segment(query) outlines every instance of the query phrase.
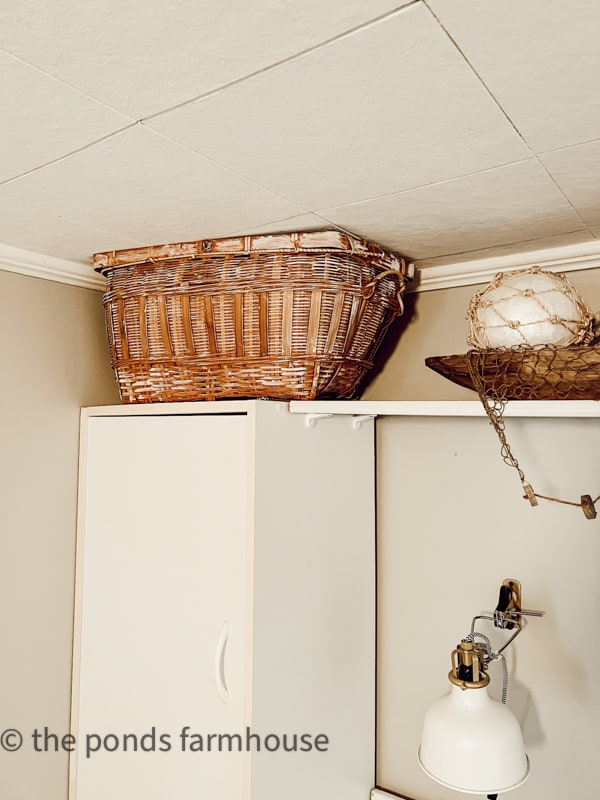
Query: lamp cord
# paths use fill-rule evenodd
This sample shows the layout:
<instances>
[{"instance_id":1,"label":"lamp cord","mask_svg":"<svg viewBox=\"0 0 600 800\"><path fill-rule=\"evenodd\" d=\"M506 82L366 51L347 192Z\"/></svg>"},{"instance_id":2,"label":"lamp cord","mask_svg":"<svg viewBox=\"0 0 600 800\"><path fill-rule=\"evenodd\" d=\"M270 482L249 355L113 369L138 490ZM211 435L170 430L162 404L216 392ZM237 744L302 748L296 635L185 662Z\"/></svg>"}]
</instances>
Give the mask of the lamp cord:
<instances>
[{"instance_id":1,"label":"lamp cord","mask_svg":"<svg viewBox=\"0 0 600 800\"><path fill-rule=\"evenodd\" d=\"M508 689L508 671L505 656L501 653L493 653L491 645L491 640L485 635L479 632L475 631L466 636L464 640L474 642L477 638L484 643L486 651L486 659L488 663L497 660L501 660L503 673L503 683L501 700L503 704L506 704ZM487 794L487 800L497 800L499 794Z\"/></svg>"},{"instance_id":2,"label":"lamp cord","mask_svg":"<svg viewBox=\"0 0 600 800\"><path fill-rule=\"evenodd\" d=\"M486 635L476 631L468 634L464 640L473 642L477 639L479 639L484 643L486 650L486 659L488 663L498 660L500 660L502 664L503 676L503 682L501 700L502 704L506 704L508 689L508 670L506 660L502 653L492 652L491 641Z\"/></svg>"}]
</instances>

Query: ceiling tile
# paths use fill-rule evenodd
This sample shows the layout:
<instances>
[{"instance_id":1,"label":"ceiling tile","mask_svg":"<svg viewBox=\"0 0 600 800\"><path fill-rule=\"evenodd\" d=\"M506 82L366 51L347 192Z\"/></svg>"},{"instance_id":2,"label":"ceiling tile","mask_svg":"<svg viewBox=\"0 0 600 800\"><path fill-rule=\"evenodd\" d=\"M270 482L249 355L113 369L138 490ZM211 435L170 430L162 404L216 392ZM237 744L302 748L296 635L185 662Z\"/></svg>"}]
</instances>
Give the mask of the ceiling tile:
<instances>
[{"instance_id":1,"label":"ceiling tile","mask_svg":"<svg viewBox=\"0 0 600 800\"><path fill-rule=\"evenodd\" d=\"M439 184L347 206L319 211L320 215L338 225L413 258L428 258L507 244L582 229L583 225L541 166L534 159Z\"/></svg>"},{"instance_id":2,"label":"ceiling tile","mask_svg":"<svg viewBox=\"0 0 600 800\"><path fill-rule=\"evenodd\" d=\"M592 234L587 228L577 231L531 239L500 246L470 251L462 257L458 254L421 259L416 263L420 271L425 273L428 268L446 266L492 258L531 253L536 253L541 250L550 250L595 241Z\"/></svg>"},{"instance_id":3,"label":"ceiling tile","mask_svg":"<svg viewBox=\"0 0 600 800\"><path fill-rule=\"evenodd\" d=\"M292 232L321 230L331 227L326 221L314 214L305 214L281 220L256 227L240 229L224 235L241 236L259 234L270 234Z\"/></svg>"},{"instance_id":4,"label":"ceiling tile","mask_svg":"<svg viewBox=\"0 0 600 800\"><path fill-rule=\"evenodd\" d=\"M0 198L4 197L44 212L140 241L147 245L212 237L224 235L233 228L243 228L300 214L304 210L231 173L185 148L164 139L141 126L136 127L38 171L0 187Z\"/></svg>"},{"instance_id":5,"label":"ceiling tile","mask_svg":"<svg viewBox=\"0 0 600 800\"><path fill-rule=\"evenodd\" d=\"M75 3L71 0L54 0L50 3L37 0L7 0L0 5L0 47L36 65L125 113L141 118L194 97L305 50L405 4L411 0L346 0L332 3L319 0L222 0L218 3L207 0L151 0L127 4L119 0L97 0Z\"/></svg>"},{"instance_id":6,"label":"ceiling tile","mask_svg":"<svg viewBox=\"0 0 600 800\"><path fill-rule=\"evenodd\" d=\"M551 152L539 157L586 224L593 225L600 225L600 139L596 141Z\"/></svg>"},{"instance_id":7,"label":"ceiling tile","mask_svg":"<svg viewBox=\"0 0 600 800\"><path fill-rule=\"evenodd\" d=\"M77 224L66 219L53 216L14 203L14 201L0 198L0 243L49 256L80 262L91 262L91 258L94 253L113 248L118 249L139 246L144 244L125 237Z\"/></svg>"},{"instance_id":8,"label":"ceiling tile","mask_svg":"<svg viewBox=\"0 0 600 800\"><path fill-rule=\"evenodd\" d=\"M600 239L600 226L596 226L589 229L591 233L596 239Z\"/></svg>"},{"instance_id":9,"label":"ceiling tile","mask_svg":"<svg viewBox=\"0 0 600 800\"><path fill-rule=\"evenodd\" d=\"M434 11L535 152L540 152L597 138L600 127L600 94L598 90L598 77L600 73L600 48L597 43L600 27L600 3L596 0L578 0L574 3L555 0L460 0L428 0L428 4Z\"/></svg>"},{"instance_id":10,"label":"ceiling tile","mask_svg":"<svg viewBox=\"0 0 600 800\"><path fill-rule=\"evenodd\" d=\"M42 165L130 124L129 119L33 68L7 55L0 53L0 107L4 109L0 155L0 181L6 180Z\"/></svg>"},{"instance_id":11,"label":"ceiling tile","mask_svg":"<svg viewBox=\"0 0 600 800\"><path fill-rule=\"evenodd\" d=\"M378 23L298 59L204 99L151 120L149 125L310 209L351 202L462 175L525 158L530 155L521 140L426 9L415 4Z\"/></svg>"}]
</instances>

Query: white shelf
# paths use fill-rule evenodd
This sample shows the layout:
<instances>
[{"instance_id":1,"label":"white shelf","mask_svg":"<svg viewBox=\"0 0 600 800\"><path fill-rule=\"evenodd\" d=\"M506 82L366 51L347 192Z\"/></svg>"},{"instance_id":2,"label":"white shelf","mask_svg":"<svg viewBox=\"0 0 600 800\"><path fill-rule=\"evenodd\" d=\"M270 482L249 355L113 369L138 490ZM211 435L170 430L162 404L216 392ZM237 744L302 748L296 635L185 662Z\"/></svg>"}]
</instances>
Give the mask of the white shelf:
<instances>
[{"instance_id":1,"label":"white shelf","mask_svg":"<svg viewBox=\"0 0 600 800\"><path fill-rule=\"evenodd\" d=\"M289 406L290 413L318 415L386 416L409 416L478 417L485 416L485 412L479 400L471 401L290 401ZM577 418L600 417L600 401L591 400L579 401L508 401L505 411L505 416L518 417Z\"/></svg>"}]
</instances>

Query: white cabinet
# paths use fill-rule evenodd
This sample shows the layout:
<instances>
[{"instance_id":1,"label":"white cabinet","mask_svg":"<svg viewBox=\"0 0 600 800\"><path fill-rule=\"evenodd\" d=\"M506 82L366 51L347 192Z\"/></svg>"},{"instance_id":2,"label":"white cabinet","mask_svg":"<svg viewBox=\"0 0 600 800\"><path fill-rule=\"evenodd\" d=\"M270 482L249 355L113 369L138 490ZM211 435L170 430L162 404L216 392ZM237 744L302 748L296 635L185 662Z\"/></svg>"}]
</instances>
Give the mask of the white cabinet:
<instances>
[{"instance_id":1,"label":"white cabinet","mask_svg":"<svg viewBox=\"0 0 600 800\"><path fill-rule=\"evenodd\" d=\"M355 427L349 418L322 419L312 428L280 402L248 401L88 409L82 416L72 728L75 741L70 770L70 800L155 800L173 797L182 800L302 800L364 800L374 783L375 635L374 429L372 420Z\"/></svg>"}]
</instances>

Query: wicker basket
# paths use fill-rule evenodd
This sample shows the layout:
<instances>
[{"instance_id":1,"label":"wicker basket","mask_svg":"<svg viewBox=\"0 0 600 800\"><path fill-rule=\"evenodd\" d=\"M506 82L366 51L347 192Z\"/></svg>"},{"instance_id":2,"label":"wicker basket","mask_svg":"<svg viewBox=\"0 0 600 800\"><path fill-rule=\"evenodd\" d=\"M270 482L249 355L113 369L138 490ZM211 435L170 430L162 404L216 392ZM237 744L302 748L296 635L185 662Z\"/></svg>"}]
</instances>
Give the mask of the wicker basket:
<instances>
[{"instance_id":1,"label":"wicker basket","mask_svg":"<svg viewBox=\"0 0 600 800\"><path fill-rule=\"evenodd\" d=\"M326 231L210 240L97 254L94 258L95 269L105 275L108 283L104 301L111 358L124 403L164 402L259 397L290 399L314 399L318 397L352 397L370 367L387 328L402 309L401 295L412 274L412 264L374 245L336 231Z\"/></svg>"}]
</instances>

